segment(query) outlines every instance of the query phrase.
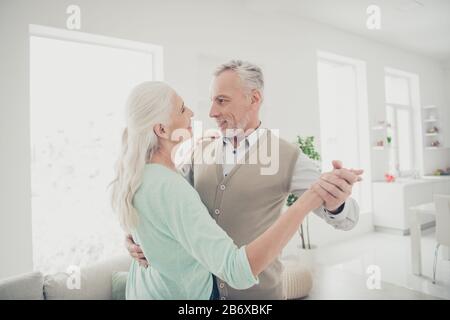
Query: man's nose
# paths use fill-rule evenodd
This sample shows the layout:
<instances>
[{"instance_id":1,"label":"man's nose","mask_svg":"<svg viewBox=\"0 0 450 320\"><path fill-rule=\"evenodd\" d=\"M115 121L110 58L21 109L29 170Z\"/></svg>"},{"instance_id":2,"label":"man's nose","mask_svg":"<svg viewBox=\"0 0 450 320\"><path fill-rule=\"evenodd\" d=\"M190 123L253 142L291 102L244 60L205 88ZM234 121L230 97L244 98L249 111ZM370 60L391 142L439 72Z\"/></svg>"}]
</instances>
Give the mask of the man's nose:
<instances>
[{"instance_id":1,"label":"man's nose","mask_svg":"<svg viewBox=\"0 0 450 320\"><path fill-rule=\"evenodd\" d=\"M214 103L212 103L210 110L209 116L212 118L214 118L218 116L219 115L217 111L217 109Z\"/></svg>"}]
</instances>

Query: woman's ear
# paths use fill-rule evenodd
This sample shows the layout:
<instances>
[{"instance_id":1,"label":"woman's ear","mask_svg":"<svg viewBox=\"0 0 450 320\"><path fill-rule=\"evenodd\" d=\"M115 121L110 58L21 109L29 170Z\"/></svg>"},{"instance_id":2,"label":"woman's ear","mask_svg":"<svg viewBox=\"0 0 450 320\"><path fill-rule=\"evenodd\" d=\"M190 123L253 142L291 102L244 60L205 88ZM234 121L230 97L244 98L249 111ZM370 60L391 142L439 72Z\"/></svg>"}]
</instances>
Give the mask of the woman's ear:
<instances>
[{"instance_id":1,"label":"woman's ear","mask_svg":"<svg viewBox=\"0 0 450 320\"><path fill-rule=\"evenodd\" d=\"M155 124L153 128L154 133L158 136L156 137L165 138L166 138L166 131L163 125L161 124Z\"/></svg>"}]
</instances>

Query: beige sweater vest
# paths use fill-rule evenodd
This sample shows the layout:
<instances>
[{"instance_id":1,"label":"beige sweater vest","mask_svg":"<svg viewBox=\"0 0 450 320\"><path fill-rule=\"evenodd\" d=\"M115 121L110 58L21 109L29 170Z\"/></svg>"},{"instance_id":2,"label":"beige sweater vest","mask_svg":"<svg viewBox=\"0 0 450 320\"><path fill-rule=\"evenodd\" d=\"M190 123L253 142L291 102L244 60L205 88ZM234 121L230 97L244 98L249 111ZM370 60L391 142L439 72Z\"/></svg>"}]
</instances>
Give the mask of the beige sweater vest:
<instances>
[{"instance_id":1,"label":"beige sweater vest","mask_svg":"<svg viewBox=\"0 0 450 320\"><path fill-rule=\"evenodd\" d=\"M278 218L289 191L294 168L300 151L292 144L277 137L267 130L251 148L246 152L246 159L255 158L260 150L270 155L271 146L275 138L280 150L273 150L279 153L279 169L274 175L261 175L261 168L265 166L258 156L256 161L237 164L225 178L221 162L223 149L222 140L211 142L215 146L206 151L208 144L204 144L202 150L194 156L195 161L193 172L193 179L195 188L212 216L220 227L224 229L238 247L248 244L270 227ZM216 279L221 299L285 299L281 275L283 270L280 262L277 258L259 276L259 284L245 290L235 290L220 279ZM199 156L211 151L213 149L212 155L215 160L213 164L198 164ZM272 159L277 158L275 153Z\"/></svg>"}]
</instances>

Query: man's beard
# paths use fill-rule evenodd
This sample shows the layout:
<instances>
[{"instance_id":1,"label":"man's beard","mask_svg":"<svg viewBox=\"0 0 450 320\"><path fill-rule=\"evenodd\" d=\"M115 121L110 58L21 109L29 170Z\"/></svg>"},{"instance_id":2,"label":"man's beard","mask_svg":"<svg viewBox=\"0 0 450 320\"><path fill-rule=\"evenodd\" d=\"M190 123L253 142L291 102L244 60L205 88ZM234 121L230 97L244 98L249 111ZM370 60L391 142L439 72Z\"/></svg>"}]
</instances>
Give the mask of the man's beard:
<instances>
[{"instance_id":1,"label":"man's beard","mask_svg":"<svg viewBox=\"0 0 450 320\"><path fill-rule=\"evenodd\" d=\"M245 129L249 121L249 120L248 116L244 116L238 123L231 128L226 128L224 132L221 133L225 136L224 137L230 138L238 136L238 137L243 136L245 136ZM228 120L226 121L229 123L230 123Z\"/></svg>"}]
</instances>

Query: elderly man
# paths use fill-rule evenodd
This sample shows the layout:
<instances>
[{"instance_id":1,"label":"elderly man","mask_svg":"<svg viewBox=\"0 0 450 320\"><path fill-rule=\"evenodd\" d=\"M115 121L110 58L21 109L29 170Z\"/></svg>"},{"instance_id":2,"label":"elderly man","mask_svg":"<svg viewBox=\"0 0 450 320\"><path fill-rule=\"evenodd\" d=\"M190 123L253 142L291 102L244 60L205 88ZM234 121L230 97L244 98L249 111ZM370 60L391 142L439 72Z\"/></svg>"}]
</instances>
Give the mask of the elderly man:
<instances>
[{"instance_id":1,"label":"elderly man","mask_svg":"<svg viewBox=\"0 0 450 320\"><path fill-rule=\"evenodd\" d=\"M300 195L311 186L323 199L324 205L313 212L337 229L344 230L352 229L356 224L359 216L359 208L355 200L350 197L353 184L361 179L362 170L350 170L343 168L339 161L333 161L334 171L321 174L315 163L292 144L274 135L271 130L262 128L259 113L263 98L264 83L262 71L258 66L247 62L234 60L219 66L215 73L211 89L212 103L209 116L216 120L217 124L223 135L212 142L206 142L215 145L214 161L210 163L195 160L184 173L195 188L214 219L229 235L238 246L246 245L264 232L279 216L288 193ZM220 299L284 299L281 277L283 267L277 259L259 277L259 284L246 290L233 289L220 279L215 278ZM261 148L267 150L267 145L275 142L279 148L276 153L277 171L271 174L261 174L264 165L259 160L249 165L244 160ZM147 262L140 249L128 235L127 246L130 254L144 266ZM199 153L206 152L204 147Z\"/></svg>"}]
</instances>

